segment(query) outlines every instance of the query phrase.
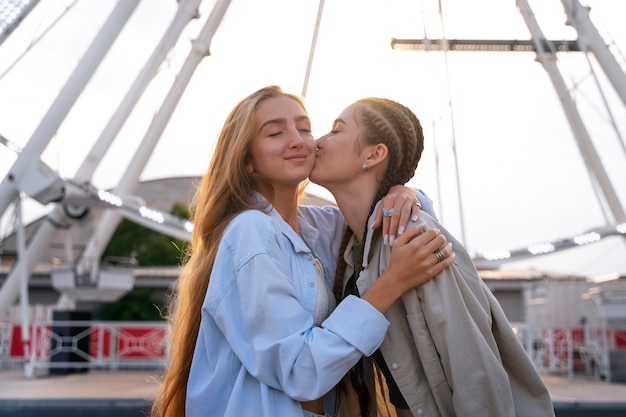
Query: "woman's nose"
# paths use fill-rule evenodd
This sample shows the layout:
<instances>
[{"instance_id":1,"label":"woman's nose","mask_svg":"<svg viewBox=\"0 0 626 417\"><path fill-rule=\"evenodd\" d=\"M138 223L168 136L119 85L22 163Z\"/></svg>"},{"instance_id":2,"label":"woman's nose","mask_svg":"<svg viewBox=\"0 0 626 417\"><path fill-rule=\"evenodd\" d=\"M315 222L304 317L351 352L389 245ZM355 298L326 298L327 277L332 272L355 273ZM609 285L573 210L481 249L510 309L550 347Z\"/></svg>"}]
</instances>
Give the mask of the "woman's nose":
<instances>
[{"instance_id":1,"label":"woman's nose","mask_svg":"<svg viewBox=\"0 0 626 417\"><path fill-rule=\"evenodd\" d=\"M301 132L297 129L293 129L293 130L290 135L291 138L290 141L291 146L302 146L306 139Z\"/></svg>"}]
</instances>

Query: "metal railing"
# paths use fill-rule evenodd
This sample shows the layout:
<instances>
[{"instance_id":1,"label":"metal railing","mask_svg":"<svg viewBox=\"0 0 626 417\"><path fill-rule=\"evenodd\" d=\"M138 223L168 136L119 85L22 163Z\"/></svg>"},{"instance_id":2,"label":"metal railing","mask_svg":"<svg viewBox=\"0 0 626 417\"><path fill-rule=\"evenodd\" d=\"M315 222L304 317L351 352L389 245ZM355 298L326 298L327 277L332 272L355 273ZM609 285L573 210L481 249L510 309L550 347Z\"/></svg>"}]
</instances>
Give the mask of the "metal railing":
<instances>
[{"instance_id":1,"label":"metal railing","mask_svg":"<svg viewBox=\"0 0 626 417\"><path fill-rule=\"evenodd\" d=\"M14 323L0 322L0 368L15 368L23 366L27 376L33 377L46 371L53 373L63 373L82 372L91 369L105 369L140 368L155 369L163 367L168 354L167 349L168 330L166 322L115 322L93 321L56 321L32 322L28 342L23 342L21 326Z\"/></svg>"},{"instance_id":2,"label":"metal railing","mask_svg":"<svg viewBox=\"0 0 626 417\"><path fill-rule=\"evenodd\" d=\"M23 367L27 376L34 377L45 372L54 373L82 372L91 369L158 369L164 367L168 354L168 326L166 322L122 322L62 320L33 322L30 327L29 342L22 342L21 326L13 322L0 322L0 369ZM566 374L570 377L580 375L593 379L611 380L610 353L616 351L626 352L626 328L598 328L533 326L532 331L522 323L516 323L514 328L539 372Z\"/></svg>"},{"instance_id":3,"label":"metal railing","mask_svg":"<svg viewBox=\"0 0 626 417\"><path fill-rule=\"evenodd\" d=\"M626 372L619 363L612 363L611 356L618 352L626 352L626 328L618 327L554 327L542 326L533 328L540 337L533 339L531 357L536 368L541 372L566 374L570 378L576 375L582 375L591 379L613 381L615 372L622 373Z\"/></svg>"}]
</instances>

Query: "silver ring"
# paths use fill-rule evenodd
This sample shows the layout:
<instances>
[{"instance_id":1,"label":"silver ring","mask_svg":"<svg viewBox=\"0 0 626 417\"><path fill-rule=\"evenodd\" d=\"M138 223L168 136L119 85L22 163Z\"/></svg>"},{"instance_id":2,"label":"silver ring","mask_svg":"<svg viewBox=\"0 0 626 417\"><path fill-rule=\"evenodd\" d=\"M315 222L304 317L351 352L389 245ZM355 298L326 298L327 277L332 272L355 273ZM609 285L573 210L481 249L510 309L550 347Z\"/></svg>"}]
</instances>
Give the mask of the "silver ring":
<instances>
[{"instance_id":1,"label":"silver ring","mask_svg":"<svg viewBox=\"0 0 626 417\"><path fill-rule=\"evenodd\" d=\"M421 211L422 207L422 206L420 202L416 202L415 204Z\"/></svg>"},{"instance_id":2,"label":"silver ring","mask_svg":"<svg viewBox=\"0 0 626 417\"><path fill-rule=\"evenodd\" d=\"M444 260L445 258L445 256L443 252L439 249L438 249L433 253L435 254L437 258L437 262L440 262Z\"/></svg>"},{"instance_id":3,"label":"silver ring","mask_svg":"<svg viewBox=\"0 0 626 417\"><path fill-rule=\"evenodd\" d=\"M394 209L394 208L389 209L383 208L382 210L384 218L385 217L391 217L393 215Z\"/></svg>"}]
</instances>

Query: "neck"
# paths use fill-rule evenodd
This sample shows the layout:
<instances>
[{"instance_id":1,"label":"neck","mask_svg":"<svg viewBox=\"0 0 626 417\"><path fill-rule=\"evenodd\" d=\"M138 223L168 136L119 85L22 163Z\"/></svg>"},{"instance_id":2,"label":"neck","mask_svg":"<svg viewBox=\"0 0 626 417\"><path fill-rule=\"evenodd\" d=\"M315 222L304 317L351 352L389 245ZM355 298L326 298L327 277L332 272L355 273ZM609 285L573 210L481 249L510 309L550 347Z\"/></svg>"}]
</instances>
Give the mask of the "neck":
<instances>
[{"instance_id":1,"label":"neck","mask_svg":"<svg viewBox=\"0 0 626 417\"><path fill-rule=\"evenodd\" d=\"M263 192L262 193L279 213L285 222L289 224L294 231L298 232L297 210L298 206L298 191L297 187L274 187L273 197L271 199L269 193Z\"/></svg>"},{"instance_id":2,"label":"neck","mask_svg":"<svg viewBox=\"0 0 626 417\"><path fill-rule=\"evenodd\" d=\"M362 244L365 237L364 233L368 218L369 211L373 203L376 192L376 184L352 184L329 186L327 187L334 197L341 212L350 228L355 234L358 241Z\"/></svg>"}]
</instances>

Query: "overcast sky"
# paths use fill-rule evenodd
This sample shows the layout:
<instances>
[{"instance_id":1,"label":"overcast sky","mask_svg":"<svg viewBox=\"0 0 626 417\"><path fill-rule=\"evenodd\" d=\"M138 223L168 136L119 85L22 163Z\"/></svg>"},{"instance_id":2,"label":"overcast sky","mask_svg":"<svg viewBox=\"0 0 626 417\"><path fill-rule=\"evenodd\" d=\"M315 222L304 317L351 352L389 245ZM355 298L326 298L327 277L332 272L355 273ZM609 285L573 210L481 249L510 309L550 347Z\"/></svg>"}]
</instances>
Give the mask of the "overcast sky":
<instances>
[{"instance_id":1,"label":"overcast sky","mask_svg":"<svg viewBox=\"0 0 626 417\"><path fill-rule=\"evenodd\" d=\"M458 237L462 237L455 169L458 165L466 246L475 253L504 248L516 249L532 243L569 237L607 223L550 78L532 53L450 52L391 51L391 38L520 39L530 38L514 0L442 0L442 17L438 12L438 1L335 0L326 2L306 97L316 136L326 133L337 114L355 99L372 95L390 98L410 106L425 126L426 150L412 183L432 196L441 221ZM141 177L145 179L204 174L211 153L212 143L232 106L249 93L268 84L278 84L288 91L301 94L319 2L311 0L233 1L213 40L211 50L197 70ZM41 158L62 175L71 178L175 14L176 0L151 0L142 2ZM0 133L24 147L115 4L113 0L79 1L54 28L0 79ZM190 25L100 165L93 181L98 188L115 187L180 67L213 2L206 2L201 8L202 16ZM622 204L626 204L625 156L610 123L583 53L559 54L559 63L569 87L577 86L576 100ZM594 276L626 271L626 245L623 238L610 238L594 245L504 265ZM70 1L45 0L0 48L1 75ZM614 51L626 47L626 2L619 0L590 0L591 15L603 35L610 35ZM566 25L562 4L557 0L536 0L530 2L548 39L574 39L576 32ZM609 89L605 94L622 133L626 119L624 106ZM0 177L4 177L15 157L0 147ZM30 202L28 214L34 216L43 210ZM330 197L315 186L310 192ZM452 145L456 144L456 165ZM595 68L605 86L600 69Z\"/></svg>"}]
</instances>

